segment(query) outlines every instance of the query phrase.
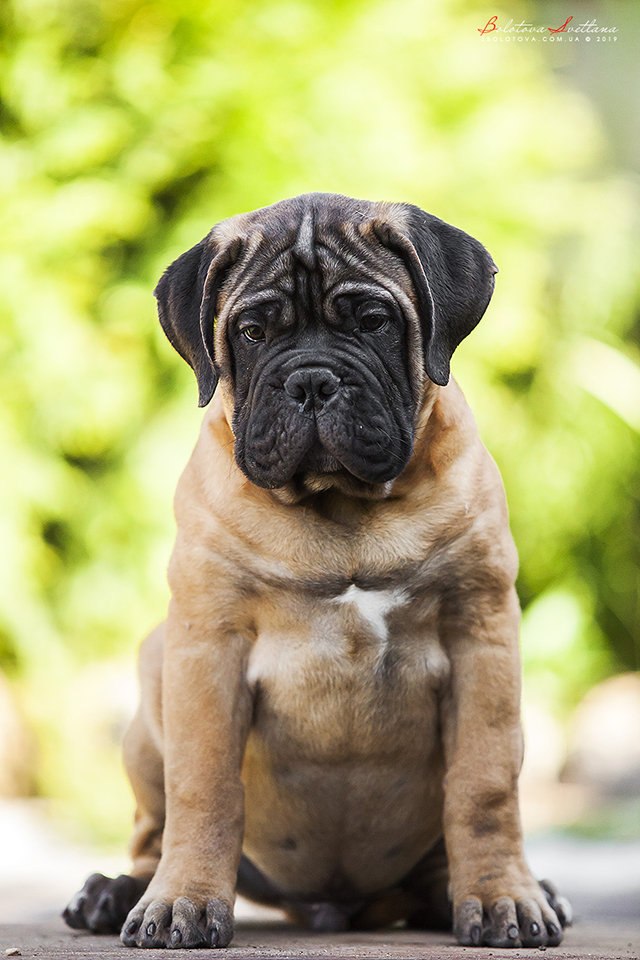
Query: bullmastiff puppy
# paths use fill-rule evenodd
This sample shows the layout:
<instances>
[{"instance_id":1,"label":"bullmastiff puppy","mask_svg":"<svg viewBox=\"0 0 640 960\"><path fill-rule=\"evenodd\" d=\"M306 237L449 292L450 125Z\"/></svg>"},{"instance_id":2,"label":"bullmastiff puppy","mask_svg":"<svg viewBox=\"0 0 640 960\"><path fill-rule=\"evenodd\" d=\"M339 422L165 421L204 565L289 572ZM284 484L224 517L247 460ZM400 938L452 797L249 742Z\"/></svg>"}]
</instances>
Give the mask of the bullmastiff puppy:
<instances>
[{"instance_id":1,"label":"bullmastiff puppy","mask_svg":"<svg viewBox=\"0 0 640 960\"><path fill-rule=\"evenodd\" d=\"M472 237L411 205L370 202L312 193L224 221L167 269L156 289L161 323L171 343L196 372L201 406L210 405L175 498L177 537L168 572L172 596L167 619L143 644L140 656L141 706L125 739L125 764L137 800L131 874L112 879L94 874L64 913L70 926L118 932L129 947L224 947L232 939L234 894L280 908L317 931L373 928L403 920L415 928L453 928L459 944L507 947L559 944L569 905L531 875L523 854L517 786L523 751L520 718L519 604L514 587L517 563L499 471L480 441L472 414L448 369L453 351L479 322L491 298L497 269L485 248Z\"/></svg>"}]
</instances>

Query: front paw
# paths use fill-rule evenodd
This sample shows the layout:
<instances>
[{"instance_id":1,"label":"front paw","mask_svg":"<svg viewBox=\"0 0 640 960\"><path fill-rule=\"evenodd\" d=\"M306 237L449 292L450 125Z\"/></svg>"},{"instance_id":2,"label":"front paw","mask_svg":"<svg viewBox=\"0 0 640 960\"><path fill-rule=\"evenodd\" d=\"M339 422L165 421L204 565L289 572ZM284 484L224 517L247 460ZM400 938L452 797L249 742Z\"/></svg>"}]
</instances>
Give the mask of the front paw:
<instances>
[{"instance_id":1,"label":"front paw","mask_svg":"<svg viewBox=\"0 0 640 960\"><path fill-rule=\"evenodd\" d=\"M200 907L189 897L180 897L171 902L160 900L140 903L130 911L121 933L121 940L125 945L152 948L164 947L171 948L227 947L233 937L233 909L223 900L213 898Z\"/></svg>"},{"instance_id":2,"label":"front paw","mask_svg":"<svg viewBox=\"0 0 640 960\"><path fill-rule=\"evenodd\" d=\"M459 943L466 946L525 947L556 946L563 940L563 928L571 923L570 905L564 898L558 897L554 887L552 897L548 891L548 882L544 881L544 886L533 890L530 895L521 898L504 896L485 901L475 896L466 898L455 911L454 922L454 933Z\"/></svg>"}]
</instances>

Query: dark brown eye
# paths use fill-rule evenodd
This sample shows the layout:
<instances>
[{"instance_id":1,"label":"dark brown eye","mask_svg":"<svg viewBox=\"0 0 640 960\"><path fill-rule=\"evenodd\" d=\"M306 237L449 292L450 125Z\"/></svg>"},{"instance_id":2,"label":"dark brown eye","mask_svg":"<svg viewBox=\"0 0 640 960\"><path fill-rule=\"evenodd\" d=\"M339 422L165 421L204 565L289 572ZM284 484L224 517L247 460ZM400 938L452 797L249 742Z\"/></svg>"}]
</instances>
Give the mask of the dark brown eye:
<instances>
[{"instance_id":1,"label":"dark brown eye","mask_svg":"<svg viewBox=\"0 0 640 960\"><path fill-rule=\"evenodd\" d=\"M359 322L361 330L369 332L377 331L383 327L386 323L388 318L386 314L378 312L372 312L362 315Z\"/></svg>"},{"instance_id":2,"label":"dark brown eye","mask_svg":"<svg viewBox=\"0 0 640 960\"><path fill-rule=\"evenodd\" d=\"M265 340L265 332L263 328L257 324L251 324L242 328L241 332L245 339L252 343L257 343Z\"/></svg>"}]
</instances>

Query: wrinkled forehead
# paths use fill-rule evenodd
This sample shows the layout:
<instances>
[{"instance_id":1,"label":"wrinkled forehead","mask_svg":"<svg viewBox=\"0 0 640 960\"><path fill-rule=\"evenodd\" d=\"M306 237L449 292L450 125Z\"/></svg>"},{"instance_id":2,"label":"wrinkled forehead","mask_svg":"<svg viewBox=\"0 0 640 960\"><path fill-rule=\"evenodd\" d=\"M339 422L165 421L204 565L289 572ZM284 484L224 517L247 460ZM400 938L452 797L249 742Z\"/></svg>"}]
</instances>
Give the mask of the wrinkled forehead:
<instances>
[{"instance_id":1,"label":"wrinkled forehead","mask_svg":"<svg viewBox=\"0 0 640 960\"><path fill-rule=\"evenodd\" d=\"M225 221L215 228L211 238L222 245L241 239L243 251L220 291L220 313L235 312L274 298L293 299L300 286L300 274L313 275L315 295L326 302L342 294L355 292L387 295L402 301L412 297L409 275L400 257L380 243L372 227L373 221L382 216L401 230L406 227L404 210L391 204L377 204L353 201L340 203L344 198L322 198L322 202L302 202L305 198L288 201Z\"/></svg>"}]
</instances>

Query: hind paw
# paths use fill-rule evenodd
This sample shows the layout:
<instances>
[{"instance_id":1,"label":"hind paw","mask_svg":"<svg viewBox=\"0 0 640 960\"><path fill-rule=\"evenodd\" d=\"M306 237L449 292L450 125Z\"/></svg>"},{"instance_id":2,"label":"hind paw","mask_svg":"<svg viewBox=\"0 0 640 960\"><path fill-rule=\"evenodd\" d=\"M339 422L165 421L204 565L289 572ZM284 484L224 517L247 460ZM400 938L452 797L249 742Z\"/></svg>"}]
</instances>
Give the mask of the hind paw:
<instances>
[{"instance_id":1,"label":"hind paw","mask_svg":"<svg viewBox=\"0 0 640 960\"><path fill-rule=\"evenodd\" d=\"M149 878L134 877L129 875L121 875L115 878L109 878L101 874L94 874L88 878L83 887L72 899L63 912L62 917L68 925L75 929L87 929L96 933L119 933L123 923L131 909L141 897L149 883Z\"/></svg>"}]
</instances>

